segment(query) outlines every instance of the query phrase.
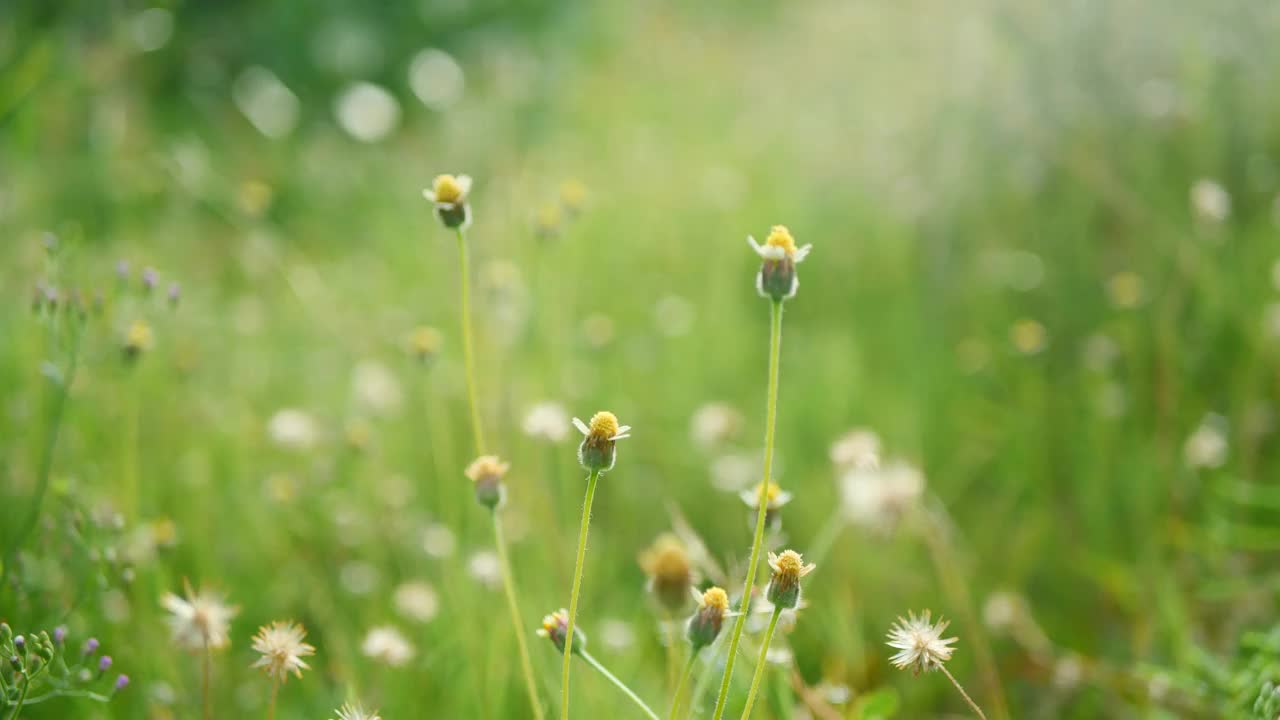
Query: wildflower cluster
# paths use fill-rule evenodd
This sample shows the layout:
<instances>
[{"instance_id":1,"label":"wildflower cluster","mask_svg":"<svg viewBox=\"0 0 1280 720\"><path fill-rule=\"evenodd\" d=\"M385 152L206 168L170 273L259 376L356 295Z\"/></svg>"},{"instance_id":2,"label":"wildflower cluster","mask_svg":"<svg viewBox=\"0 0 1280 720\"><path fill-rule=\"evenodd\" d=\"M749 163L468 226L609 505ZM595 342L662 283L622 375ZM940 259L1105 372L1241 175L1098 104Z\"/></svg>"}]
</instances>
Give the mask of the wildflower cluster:
<instances>
[{"instance_id":1,"label":"wildflower cluster","mask_svg":"<svg viewBox=\"0 0 1280 720\"><path fill-rule=\"evenodd\" d=\"M97 639L89 638L73 651L68 629L62 626L55 628L51 636L47 631L27 634L15 633L7 623L0 623L0 704L0 708L11 708L10 718L18 719L24 706L37 704L54 697L78 697L100 702L109 702L115 694L125 689L131 681L127 675L111 673L114 663L111 656L99 652L100 646Z\"/></svg>"}]
</instances>

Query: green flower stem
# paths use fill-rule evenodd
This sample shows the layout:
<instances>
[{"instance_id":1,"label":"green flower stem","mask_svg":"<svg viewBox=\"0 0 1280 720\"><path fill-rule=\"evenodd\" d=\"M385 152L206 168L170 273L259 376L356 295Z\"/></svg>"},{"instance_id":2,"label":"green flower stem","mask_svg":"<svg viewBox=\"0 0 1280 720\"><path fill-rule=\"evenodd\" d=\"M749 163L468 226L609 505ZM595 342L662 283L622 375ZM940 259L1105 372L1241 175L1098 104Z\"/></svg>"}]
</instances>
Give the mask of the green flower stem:
<instances>
[{"instance_id":1,"label":"green flower stem","mask_svg":"<svg viewBox=\"0 0 1280 720\"><path fill-rule=\"evenodd\" d=\"M687 684L697 658L697 651L691 651L689 658L684 667L676 686L669 715L669 720L676 720L681 703L681 697Z\"/></svg>"},{"instance_id":2,"label":"green flower stem","mask_svg":"<svg viewBox=\"0 0 1280 720\"><path fill-rule=\"evenodd\" d=\"M752 682L743 712L740 720L747 720L750 716L756 694L767 665L767 653L782 610L781 606L775 606L761 644L758 658Z\"/></svg>"},{"instance_id":3,"label":"green flower stem","mask_svg":"<svg viewBox=\"0 0 1280 720\"><path fill-rule=\"evenodd\" d=\"M475 373L474 347L471 318L470 295L469 264L467 246L463 229L458 227L457 234L460 262L461 288L460 305L464 361L473 435L477 455L483 455L485 447L479 409L477 383Z\"/></svg>"},{"instance_id":4,"label":"green flower stem","mask_svg":"<svg viewBox=\"0 0 1280 720\"><path fill-rule=\"evenodd\" d=\"M580 649L578 652L582 659L612 682L617 687L652 720L661 720L657 714L623 682L611 673L597 660L584 649ZM567 649L565 657L569 657Z\"/></svg>"},{"instance_id":5,"label":"green flower stem","mask_svg":"<svg viewBox=\"0 0 1280 720\"><path fill-rule=\"evenodd\" d=\"M212 655L212 651L206 639L202 656L202 708L204 720L212 720L211 677Z\"/></svg>"},{"instance_id":6,"label":"green flower stem","mask_svg":"<svg viewBox=\"0 0 1280 720\"><path fill-rule=\"evenodd\" d=\"M25 706L30 706L42 703L48 700L61 697L76 698L82 698L105 703L111 701L111 696L86 690L56 689L37 696L25 699Z\"/></svg>"},{"instance_id":7,"label":"green flower stem","mask_svg":"<svg viewBox=\"0 0 1280 720\"><path fill-rule=\"evenodd\" d=\"M544 720L544 711L539 698L535 678L529 653L527 640L519 606L500 515L495 508L492 514L496 549L499 559L506 599L514 628L527 691L536 720Z\"/></svg>"},{"instance_id":8,"label":"green flower stem","mask_svg":"<svg viewBox=\"0 0 1280 720\"><path fill-rule=\"evenodd\" d=\"M764 534L767 505L766 493L770 481L774 446L778 389L782 322L782 301L774 300L771 306L771 328L766 425L763 470L763 481L760 486L756 528L745 581L740 610L732 633L723 677L713 718L719 720L723 717L739 644L748 612L760 557L760 551Z\"/></svg>"},{"instance_id":9,"label":"green flower stem","mask_svg":"<svg viewBox=\"0 0 1280 720\"><path fill-rule=\"evenodd\" d=\"M274 720L275 718L279 687L280 684L278 680L273 679L272 684L271 691L267 713L267 720Z\"/></svg>"},{"instance_id":10,"label":"green flower stem","mask_svg":"<svg viewBox=\"0 0 1280 720\"><path fill-rule=\"evenodd\" d=\"M25 703L26 698L30 688L30 679L25 679L19 696L16 701L16 704L12 713L9 717L9 720L17 720Z\"/></svg>"},{"instance_id":11,"label":"green flower stem","mask_svg":"<svg viewBox=\"0 0 1280 720\"><path fill-rule=\"evenodd\" d=\"M564 645L563 658L561 705L561 720L569 720L569 692L572 648L575 635L576 614L583 571L592 504L600 472L599 470L592 470L589 476L582 514L567 625L567 632Z\"/></svg>"},{"instance_id":12,"label":"green flower stem","mask_svg":"<svg viewBox=\"0 0 1280 720\"><path fill-rule=\"evenodd\" d=\"M70 389L76 376L83 329L73 324L73 339L66 371L54 382L57 387L52 403L51 419L40 455L35 493L29 510L7 550L6 556L0 564L0 588L2 588L13 565L19 550L37 524L44 498L47 493L51 472L54 452L64 417Z\"/></svg>"},{"instance_id":13,"label":"green flower stem","mask_svg":"<svg viewBox=\"0 0 1280 720\"><path fill-rule=\"evenodd\" d=\"M939 669L943 672L973 711L983 720L987 720L985 713L968 694L963 687L946 668L944 665L938 665Z\"/></svg>"}]
</instances>

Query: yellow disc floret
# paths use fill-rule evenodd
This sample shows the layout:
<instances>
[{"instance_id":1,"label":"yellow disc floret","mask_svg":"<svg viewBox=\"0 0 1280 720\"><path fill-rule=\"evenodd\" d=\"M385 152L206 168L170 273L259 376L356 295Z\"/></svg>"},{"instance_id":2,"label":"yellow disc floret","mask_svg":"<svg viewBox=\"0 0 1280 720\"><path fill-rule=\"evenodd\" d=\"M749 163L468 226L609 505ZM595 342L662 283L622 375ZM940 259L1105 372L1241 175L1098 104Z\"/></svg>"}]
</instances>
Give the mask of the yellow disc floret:
<instances>
[{"instance_id":1,"label":"yellow disc floret","mask_svg":"<svg viewBox=\"0 0 1280 720\"><path fill-rule=\"evenodd\" d=\"M128 329L125 338L124 346L128 351L136 353L150 350L154 342L152 328L146 323L142 321L135 321Z\"/></svg>"},{"instance_id":2,"label":"yellow disc floret","mask_svg":"<svg viewBox=\"0 0 1280 720\"><path fill-rule=\"evenodd\" d=\"M609 439L618 433L619 428L619 424L615 415L607 411L599 411L592 416L589 423L589 431L591 437Z\"/></svg>"},{"instance_id":3,"label":"yellow disc floret","mask_svg":"<svg viewBox=\"0 0 1280 720\"><path fill-rule=\"evenodd\" d=\"M433 182L433 191L436 202L443 203L456 204L462 200L464 192L462 187L455 176L449 174L437 175Z\"/></svg>"},{"instance_id":4,"label":"yellow disc floret","mask_svg":"<svg viewBox=\"0 0 1280 720\"><path fill-rule=\"evenodd\" d=\"M781 493L781 487L775 482L770 481L765 489L765 498L768 505L772 505L776 503ZM757 485L753 491L753 495L757 498L760 496L761 486L763 483Z\"/></svg>"},{"instance_id":5,"label":"yellow disc floret","mask_svg":"<svg viewBox=\"0 0 1280 720\"><path fill-rule=\"evenodd\" d=\"M722 612L728 610L729 600L727 594L722 588L716 587L712 587L703 594L701 601L702 606L716 609Z\"/></svg>"},{"instance_id":6,"label":"yellow disc floret","mask_svg":"<svg viewBox=\"0 0 1280 720\"><path fill-rule=\"evenodd\" d=\"M766 241L766 245L782 248L788 257L794 257L797 249L794 239L788 229L782 225L774 225Z\"/></svg>"}]
</instances>

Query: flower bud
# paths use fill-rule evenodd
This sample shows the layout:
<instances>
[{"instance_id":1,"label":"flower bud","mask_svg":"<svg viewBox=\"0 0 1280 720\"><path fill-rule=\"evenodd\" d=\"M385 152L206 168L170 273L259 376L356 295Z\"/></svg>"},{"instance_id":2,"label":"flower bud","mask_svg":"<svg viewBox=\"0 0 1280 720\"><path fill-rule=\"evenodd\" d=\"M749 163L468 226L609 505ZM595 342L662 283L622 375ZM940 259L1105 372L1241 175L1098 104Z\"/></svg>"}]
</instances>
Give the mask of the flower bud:
<instances>
[{"instance_id":1,"label":"flower bud","mask_svg":"<svg viewBox=\"0 0 1280 720\"><path fill-rule=\"evenodd\" d=\"M13 635L11 627L6 623L0 623L0 645L7 645L12 641Z\"/></svg>"},{"instance_id":2,"label":"flower bud","mask_svg":"<svg viewBox=\"0 0 1280 720\"><path fill-rule=\"evenodd\" d=\"M589 425L574 417L573 423L584 436L578 451L579 461L583 468L591 472L605 473L612 468L616 460L616 440L628 438L630 426L620 425L615 415L607 411L601 411L593 414Z\"/></svg>"},{"instance_id":3,"label":"flower bud","mask_svg":"<svg viewBox=\"0 0 1280 720\"><path fill-rule=\"evenodd\" d=\"M470 223L471 217L467 199L471 186L471 177L464 175L455 176L445 174L435 177L432 188L423 191L425 199L433 203L437 217L446 228L455 229L465 229Z\"/></svg>"},{"instance_id":4,"label":"flower bud","mask_svg":"<svg viewBox=\"0 0 1280 720\"><path fill-rule=\"evenodd\" d=\"M82 654L86 656L91 655L97 651L99 647L99 641L95 638L90 637L85 643L82 649Z\"/></svg>"},{"instance_id":5,"label":"flower bud","mask_svg":"<svg viewBox=\"0 0 1280 720\"><path fill-rule=\"evenodd\" d=\"M686 629L686 636L692 647L694 653L715 641L721 630L728 605L728 597L724 590L718 587L711 587L699 599L699 608L690 619Z\"/></svg>"},{"instance_id":6,"label":"flower bud","mask_svg":"<svg viewBox=\"0 0 1280 720\"><path fill-rule=\"evenodd\" d=\"M776 607L787 609L795 608L799 604L800 592L800 580L815 569L815 564L804 565L802 555L792 550L786 550L780 555L769 552L769 564L773 572L765 597Z\"/></svg>"},{"instance_id":7,"label":"flower bud","mask_svg":"<svg viewBox=\"0 0 1280 720\"><path fill-rule=\"evenodd\" d=\"M59 626L55 628L53 638L55 643L60 647L64 644L65 639L67 635L68 630L66 626Z\"/></svg>"},{"instance_id":8,"label":"flower bud","mask_svg":"<svg viewBox=\"0 0 1280 720\"><path fill-rule=\"evenodd\" d=\"M18 635L13 638L13 643L15 647L18 651L23 651L26 646L26 638L22 635Z\"/></svg>"},{"instance_id":9,"label":"flower bud","mask_svg":"<svg viewBox=\"0 0 1280 720\"><path fill-rule=\"evenodd\" d=\"M122 674L117 677L117 678L113 685L113 691L118 692L127 687L130 681L129 676Z\"/></svg>"},{"instance_id":10,"label":"flower bud","mask_svg":"<svg viewBox=\"0 0 1280 720\"><path fill-rule=\"evenodd\" d=\"M100 658L98 665L99 672L106 672L112 666L113 662L112 656L105 655Z\"/></svg>"},{"instance_id":11,"label":"flower bud","mask_svg":"<svg viewBox=\"0 0 1280 720\"><path fill-rule=\"evenodd\" d=\"M544 616L541 628L536 631L536 635L549 638L560 653L563 654L568 631L568 611L562 608L554 613ZM587 646L587 638L581 629L575 625L572 649L573 653L580 653Z\"/></svg>"},{"instance_id":12,"label":"flower bud","mask_svg":"<svg viewBox=\"0 0 1280 720\"><path fill-rule=\"evenodd\" d=\"M785 226L778 225L773 227L764 245L757 244L754 238L748 238L749 243L762 259L762 265L757 277L757 289L761 296L780 302L794 296L798 287L798 281L796 275L796 264L804 260L811 248L809 244L798 249L793 238Z\"/></svg>"},{"instance_id":13,"label":"flower bud","mask_svg":"<svg viewBox=\"0 0 1280 720\"><path fill-rule=\"evenodd\" d=\"M505 498L505 488L502 482L502 478L509 469L509 463L503 462L497 456L486 455L478 458L469 465L465 471L465 475L473 481L477 500L481 505L492 510L500 506Z\"/></svg>"},{"instance_id":14,"label":"flower bud","mask_svg":"<svg viewBox=\"0 0 1280 720\"><path fill-rule=\"evenodd\" d=\"M692 587L693 575L688 555L684 547L674 535L665 534L658 537L650 548L644 551L639 558L641 567L649 577L648 588L662 607L673 613L678 613L686 607Z\"/></svg>"},{"instance_id":15,"label":"flower bud","mask_svg":"<svg viewBox=\"0 0 1280 720\"><path fill-rule=\"evenodd\" d=\"M151 327L146 323L140 320L134 322L127 331L124 340L123 347L127 360L134 360L143 353L151 349L154 343L154 337Z\"/></svg>"}]
</instances>

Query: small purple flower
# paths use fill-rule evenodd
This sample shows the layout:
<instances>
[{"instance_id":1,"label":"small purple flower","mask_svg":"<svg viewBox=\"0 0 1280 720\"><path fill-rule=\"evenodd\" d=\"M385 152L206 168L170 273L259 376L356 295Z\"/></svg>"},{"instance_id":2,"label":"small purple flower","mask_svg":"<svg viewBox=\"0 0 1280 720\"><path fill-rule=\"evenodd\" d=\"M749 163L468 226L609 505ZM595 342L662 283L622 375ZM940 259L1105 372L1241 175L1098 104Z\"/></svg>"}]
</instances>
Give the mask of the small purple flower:
<instances>
[{"instance_id":1,"label":"small purple flower","mask_svg":"<svg viewBox=\"0 0 1280 720\"><path fill-rule=\"evenodd\" d=\"M158 282L158 272L153 268L149 267L144 270L142 276L142 282L145 290L150 291L154 289Z\"/></svg>"},{"instance_id":2,"label":"small purple flower","mask_svg":"<svg viewBox=\"0 0 1280 720\"><path fill-rule=\"evenodd\" d=\"M103 655L100 660L98 666L100 672L104 672L108 670L112 665L113 660L110 655Z\"/></svg>"},{"instance_id":3,"label":"small purple flower","mask_svg":"<svg viewBox=\"0 0 1280 720\"><path fill-rule=\"evenodd\" d=\"M59 626L55 628L53 637L56 644L61 647L63 645L67 635L68 630L66 626Z\"/></svg>"},{"instance_id":4,"label":"small purple flower","mask_svg":"<svg viewBox=\"0 0 1280 720\"><path fill-rule=\"evenodd\" d=\"M25 645L25 637L22 635L18 635L14 637L13 641L15 648L20 651L24 649Z\"/></svg>"},{"instance_id":5,"label":"small purple flower","mask_svg":"<svg viewBox=\"0 0 1280 720\"><path fill-rule=\"evenodd\" d=\"M99 647L99 641L95 638L90 638L85 643L82 651L85 656L90 655L97 651Z\"/></svg>"},{"instance_id":6,"label":"small purple flower","mask_svg":"<svg viewBox=\"0 0 1280 720\"><path fill-rule=\"evenodd\" d=\"M181 290L179 285L176 281L169 286L168 293L168 300L171 305L176 306L179 302Z\"/></svg>"},{"instance_id":7,"label":"small purple flower","mask_svg":"<svg viewBox=\"0 0 1280 720\"><path fill-rule=\"evenodd\" d=\"M116 266L116 273L118 278L123 281L128 279L130 272L130 266L127 260L122 259L117 261Z\"/></svg>"},{"instance_id":8,"label":"small purple flower","mask_svg":"<svg viewBox=\"0 0 1280 720\"><path fill-rule=\"evenodd\" d=\"M116 679L113 687L115 692L118 692L127 687L130 681L128 675L121 674Z\"/></svg>"}]
</instances>

